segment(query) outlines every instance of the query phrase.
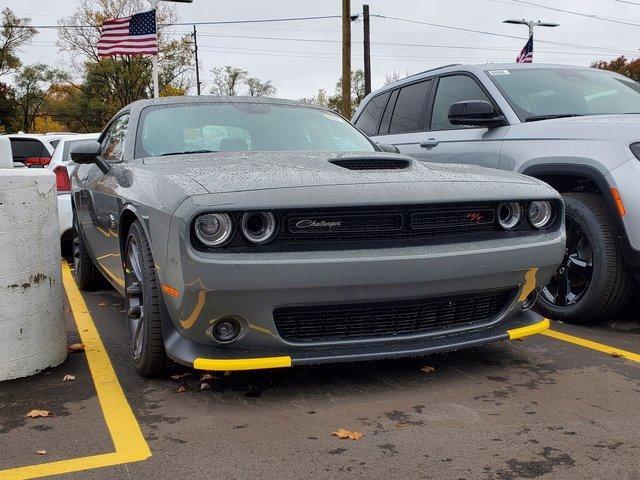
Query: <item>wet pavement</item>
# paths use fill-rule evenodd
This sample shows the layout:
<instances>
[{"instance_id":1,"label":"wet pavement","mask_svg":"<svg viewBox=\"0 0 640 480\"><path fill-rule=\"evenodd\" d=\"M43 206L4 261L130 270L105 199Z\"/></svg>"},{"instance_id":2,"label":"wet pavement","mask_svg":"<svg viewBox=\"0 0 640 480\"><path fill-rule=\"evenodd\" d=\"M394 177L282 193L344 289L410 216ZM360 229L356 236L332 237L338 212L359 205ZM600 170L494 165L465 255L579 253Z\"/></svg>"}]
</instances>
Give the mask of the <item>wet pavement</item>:
<instances>
[{"instance_id":1,"label":"wet pavement","mask_svg":"<svg viewBox=\"0 0 640 480\"><path fill-rule=\"evenodd\" d=\"M139 378L129 359L122 299L112 291L82 294L119 380L152 454L147 460L59 475L50 478L89 479L323 479L346 478L381 479L640 479L640 363L542 335L481 348L414 359L331 365L215 375L208 390L201 390L200 374L177 368L172 375L188 374L180 379L148 380ZM88 365L86 352L72 353L65 364L30 378L0 383L0 479L29 477L9 469L104 454L115 450ZM606 327L583 327L554 323L551 329L640 354L640 325L630 308L627 316ZM361 440L337 439L331 433L339 428L365 433ZM69 306L66 312L70 344L80 340ZM34 408L51 411L50 418L27 419L25 414ZM63 376L74 375L76 380L63 382Z\"/></svg>"}]
</instances>

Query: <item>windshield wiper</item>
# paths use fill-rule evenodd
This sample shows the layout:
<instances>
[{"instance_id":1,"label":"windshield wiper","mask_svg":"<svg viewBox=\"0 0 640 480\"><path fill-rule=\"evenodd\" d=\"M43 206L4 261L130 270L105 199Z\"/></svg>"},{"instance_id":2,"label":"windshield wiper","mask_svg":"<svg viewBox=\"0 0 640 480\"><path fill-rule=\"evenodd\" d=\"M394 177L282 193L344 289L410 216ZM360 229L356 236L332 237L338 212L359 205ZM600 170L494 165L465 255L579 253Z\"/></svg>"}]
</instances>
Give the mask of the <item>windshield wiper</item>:
<instances>
[{"instance_id":1,"label":"windshield wiper","mask_svg":"<svg viewBox=\"0 0 640 480\"><path fill-rule=\"evenodd\" d=\"M572 117L575 117L584 116L584 114L552 114L548 115L541 115L531 116L525 117L524 121L526 122L543 120L552 119Z\"/></svg>"},{"instance_id":2,"label":"windshield wiper","mask_svg":"<svg viewBox=\"0 0 640 480\"><path fill-rule=\"evenodd\" d=\"M187 151L175 152L171 152L160 154L160 156L179 155L197 153L217 153L220 151L214 150L210 150L204 149L202 150L195 150Z\"/></svg>"}]
</instances>

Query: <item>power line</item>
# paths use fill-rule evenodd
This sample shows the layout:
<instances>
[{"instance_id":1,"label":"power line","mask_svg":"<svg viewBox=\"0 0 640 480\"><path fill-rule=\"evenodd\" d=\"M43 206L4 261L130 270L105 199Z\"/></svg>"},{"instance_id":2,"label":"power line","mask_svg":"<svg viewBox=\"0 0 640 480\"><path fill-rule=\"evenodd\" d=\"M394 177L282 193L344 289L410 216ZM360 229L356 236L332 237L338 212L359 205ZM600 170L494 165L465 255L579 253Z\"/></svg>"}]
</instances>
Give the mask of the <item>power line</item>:
<instances>
[{"instance_id":1,"label":"power line","mask_svg":"<svg viewBox=\"0 0 640 480\"><path fill-rule=\"evenodd\" d=\"M449 25L433 23L410 19L383 15L371 15L376 17L410 23L419 24L441 28L467 32L471 33L482 34L497 37L508 38L522 40L526 40L526 38L513 35L503 34L492 32L461 27L457 27ZM576 48L587 49L609 53L620 53L620 52L595 46L552 41L548 40L536 40L537 43L545 43L554 45L565 46Z\"/></svg>"},{"instance_id":2,"label":"power line","mask_svg":"<svg viewBox=\"0 0 640 480\"><path fill-rule=\"evenodd\" d=\"M593 14L589 14L581 12L563 9L546 5L536 3L525 0L510 0L513 2L517 3L536 7L558 12L570 14L592 19L631 26L640 27L640 24L623 20L609 18L603 17Z\"/></svg>"},{"instance_id":3,"label":"power line","mask_svg":"<svg viewBox=\"0 0 640 480\"><path fill-rule=\"evenodd\" d=\"M204 25L223 25L240 24L263 23L315 20L326 19L340 18L340 15L327 15L323 16L295 17L246 20L211 21L193 22L158 23L159 26L181 26ZM97 25L6 25L11 28L24 28L47 29L76 28L97 28Z\"/></svg>"}]
</instances>

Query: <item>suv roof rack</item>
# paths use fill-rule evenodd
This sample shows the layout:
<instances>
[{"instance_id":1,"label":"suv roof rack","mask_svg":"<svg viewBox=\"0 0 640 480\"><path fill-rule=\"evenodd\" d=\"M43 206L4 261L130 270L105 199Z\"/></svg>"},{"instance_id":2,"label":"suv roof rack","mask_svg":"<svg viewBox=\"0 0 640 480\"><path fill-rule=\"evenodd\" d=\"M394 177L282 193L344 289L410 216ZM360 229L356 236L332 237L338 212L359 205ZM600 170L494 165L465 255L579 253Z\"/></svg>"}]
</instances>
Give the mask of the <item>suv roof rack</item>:
<instances>
[{"instance_id":1,"label":"suv roof rack","mask_svg":"<svg viewBox=\"0 0 640 480\"><path fill-rule=\"evenodd\" d=\"M431 72L446 68L451 67L462 65L461 63L450 63L452 64L448 64L433 68L429 69L410 75L404 78L411 78L418 75L422 75L422 74Z\"/></svg>"}]
</instances>

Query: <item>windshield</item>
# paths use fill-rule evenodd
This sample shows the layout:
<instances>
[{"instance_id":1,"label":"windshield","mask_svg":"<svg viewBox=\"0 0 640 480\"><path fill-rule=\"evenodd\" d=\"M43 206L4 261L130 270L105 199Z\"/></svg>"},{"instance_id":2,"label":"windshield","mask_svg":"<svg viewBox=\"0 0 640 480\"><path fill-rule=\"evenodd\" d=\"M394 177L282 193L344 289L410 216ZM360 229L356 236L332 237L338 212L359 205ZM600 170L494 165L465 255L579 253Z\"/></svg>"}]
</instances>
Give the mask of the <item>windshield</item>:
<instances>
[{"instance_id":1,"label":"windshield","mask_svg":"<svg viewBox=\"0 0 640 480\"><path fill-rule=\"evenodd\" d=\"M569 68L527 68L507 70L488 70L488 75L505 96L522 121L526 121L565 116L640 113L640 84L626 78L601 71Z\"/></svg>"},{"instance_id":2,"label":"windshield","mask_svg":"<svg viewBox=\"0 0 640 480\"><path fill-rule=\"evenodd\" d=\"M209 104L173 105L148 107L143 110L137 136L136 157L168 155L192 152L292 151L356 151L371 152L375 150L371 142L347 121L333 113L313 108L259 103L211 103Z\"/></svg>"}]
</instances>

